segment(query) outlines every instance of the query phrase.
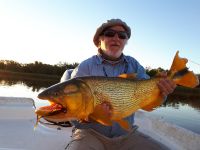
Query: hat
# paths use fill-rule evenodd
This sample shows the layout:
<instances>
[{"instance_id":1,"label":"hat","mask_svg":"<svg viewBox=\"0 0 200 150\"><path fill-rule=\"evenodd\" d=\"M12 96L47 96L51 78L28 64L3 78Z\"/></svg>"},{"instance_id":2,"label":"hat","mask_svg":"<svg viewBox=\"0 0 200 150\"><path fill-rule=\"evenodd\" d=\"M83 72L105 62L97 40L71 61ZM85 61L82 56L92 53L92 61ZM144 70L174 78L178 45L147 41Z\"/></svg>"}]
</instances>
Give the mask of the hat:
<instances>
[{"instance_id":1,"label":"hat","mask_svg":"<svg viewBox=\"0 0 200 150\"><path fill-rule=\"evenodd\" d=\"M94 44L98 47L99 41L99 37L102 33L104 31L108 28L114 26L119 25L123 26L123 27L127 33L128 34L128 38L130 38L131 34L131 30L130 28L126 23L119 19L109 19L111 20L106 20L108 21L104 23L99 27L97 29L93 39Z\"/></svg>"}]
</instances>

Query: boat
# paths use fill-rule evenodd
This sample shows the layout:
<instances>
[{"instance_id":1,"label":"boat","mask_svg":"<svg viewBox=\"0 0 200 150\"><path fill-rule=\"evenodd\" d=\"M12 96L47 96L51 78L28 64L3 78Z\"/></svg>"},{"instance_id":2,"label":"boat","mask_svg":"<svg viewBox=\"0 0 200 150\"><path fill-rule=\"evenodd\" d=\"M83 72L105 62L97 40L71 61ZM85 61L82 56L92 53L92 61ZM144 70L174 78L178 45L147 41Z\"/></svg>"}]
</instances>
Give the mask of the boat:
<instances>
[{"instance_id":1,"label":"boat","mask_svg":"<svg viewBox=\"0 0 200 150\"><path fill-rule=\"evenodd\" d=\"M50 122L43 120L36 125L37 117L34 112L35 112L35 103L32 98L20 97L0 97L0 150L60 150L64 150L71 138L72 126L65 124L54 124ZM173 150L199 150L200 144L200 135L188 130L174 124L169 123L165 121L161 118L154 116L147 112L140 110L135 114L135 124L139 126L138 132L140 132Z\"/></svg>"}]
</instances>

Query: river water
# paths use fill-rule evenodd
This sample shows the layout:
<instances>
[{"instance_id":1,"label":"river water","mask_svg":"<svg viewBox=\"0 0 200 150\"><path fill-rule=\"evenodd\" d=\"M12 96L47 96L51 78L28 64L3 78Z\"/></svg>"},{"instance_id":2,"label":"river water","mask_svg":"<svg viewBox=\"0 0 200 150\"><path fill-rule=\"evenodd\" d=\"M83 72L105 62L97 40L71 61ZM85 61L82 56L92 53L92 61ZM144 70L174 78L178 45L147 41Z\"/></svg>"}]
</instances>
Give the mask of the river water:
<instances>
[{"instance_id":1,"label":"river water","mask_svg":"<svg viewBox=\"0 0 200 150\"><path fill-rule=\"evenodd\" d=\"M192 131L196 133L200 134L200 99L195 98L191 99L185 98L179 99L181 98L168 98L167 102L158 108L149 113L153 115L159 116L163 119L174 124L176 124ZM17 97L25 97L32 98L35 102L36 107L43 106L48 104L48 102L43 100L39 100L37 97L38 93L54 83L52 82L40 82L35 80L31 81L30 80L26 81L10 80L6 80L0 79L0 96Z\"/></svg>"}]
</instances>

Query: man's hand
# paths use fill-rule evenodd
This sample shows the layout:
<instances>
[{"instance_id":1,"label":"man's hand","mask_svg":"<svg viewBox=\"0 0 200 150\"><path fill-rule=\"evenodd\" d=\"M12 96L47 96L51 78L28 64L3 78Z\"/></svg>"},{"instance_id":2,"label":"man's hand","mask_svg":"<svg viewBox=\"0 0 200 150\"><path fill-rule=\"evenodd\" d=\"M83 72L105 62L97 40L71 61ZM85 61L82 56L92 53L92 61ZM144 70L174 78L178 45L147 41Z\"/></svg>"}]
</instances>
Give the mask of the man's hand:
<instances>
[{"instance_id":1,"label":"man's hand","mask_svg":"<svg viewBox=\"0 0 200 150\"><path fill-rule=\"evenodd\" d=\"M101 104L103 111L108 115L106 116L110 118L112 115L112 108L110 104L111 103L104 102Z\"/></svg>"},{"instance_id":2,"label":"man's hand","mask_svg":"<svg viewBox=\"0 0 200 150\"><path fill-rule=\"evenodd\" d=\"M164 97L168 95L173 92L176 87L176 85L173 81L168 78L167 77L167 73L165 72L160 72L158 76L162 77L158 84L157 84L161 92Z\"/></svg>"},{"instance_id":3,"label":"man's hand","mask_svg":"<svg viewBox=\"0 0 200 150\"><path fill-rule=\"evenodd\" d=\"M102 102L102 103L95 106L94 111L93 113L89 115L89 119L88 117L89 122L99 122L105 125L110 125L112 124L111 119L112 115L112 111L113 109L110 103L105 101L106 102Z\"/></svg>"}]
</instances>

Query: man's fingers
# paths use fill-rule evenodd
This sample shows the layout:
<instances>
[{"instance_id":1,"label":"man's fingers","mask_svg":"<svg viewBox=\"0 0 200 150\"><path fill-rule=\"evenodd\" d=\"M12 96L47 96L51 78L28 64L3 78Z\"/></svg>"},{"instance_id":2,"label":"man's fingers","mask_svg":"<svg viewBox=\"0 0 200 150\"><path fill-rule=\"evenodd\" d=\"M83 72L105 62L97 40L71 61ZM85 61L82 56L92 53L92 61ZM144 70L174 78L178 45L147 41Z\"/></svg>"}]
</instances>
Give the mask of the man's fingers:
<instances>
[{"instance_id":1,"label":"man's fingers","mask_svg":"<svg viewBox=\"0 0 200 150\"><path fill-rule=\"evenodd\" d=\"M158 84L158 86L163 96L167 96L169 94L173 92L176 87L176 85L173 81L166 78L164 78L160 80Z\"/></svg>"}]
</instances>

